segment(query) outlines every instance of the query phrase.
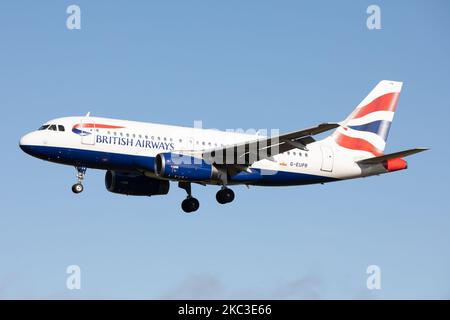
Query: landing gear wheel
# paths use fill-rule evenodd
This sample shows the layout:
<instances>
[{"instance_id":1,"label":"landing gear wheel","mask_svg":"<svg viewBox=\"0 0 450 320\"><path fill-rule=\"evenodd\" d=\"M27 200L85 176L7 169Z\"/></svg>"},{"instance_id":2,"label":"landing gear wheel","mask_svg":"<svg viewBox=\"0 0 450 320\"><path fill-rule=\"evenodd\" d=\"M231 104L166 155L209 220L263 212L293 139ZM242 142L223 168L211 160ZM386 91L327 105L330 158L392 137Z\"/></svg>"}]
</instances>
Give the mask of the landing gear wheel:
<instances>
[{"instance_id":1,"label":"landing gear wheel","mask_svg":"<svg viewBox=\"0 0 450 320\"><path fill-rule=\"evenodd\" d=\"M199 201L195 198L191 197L184 200L183 201L181 205L183 211L187 213L189 213L197 211L199 207Z\"/></svg>"},{"instance_id":2,"label":"landing gear wheel","mask_svg":"<svg viewBox=\"0 0 450 320\"><path fill-rule=\"evenodd\" d=\"M73 185L72 188L73 193L77 194L81 193L84 189L83 185L81 183L77 183Z\"/></svg>"},{"instance_id":3,"label":"landing gear wheel","mask_svg":"<svg viewBox=\"0 0 450 320\"><path fill-rule=\"evenodd\" d=\"M86 167L78 166L76 167L77 173L77 183L72 186L72 192L76 194L77 194L81 193L84 189L82 182L84 179L86 172Z\"/></svg>"},{"instance_id":4,"label":"landing gear wheel","mask_svg":"<svg viewBox=\"0 0 450 320\"><path fill-rule=\"evenodd\" d=\"M233 201L235 197L233 190L227 188L223 188L216 193L216 199L218 203L223 204L229 203Z\"/></svg>"},{"instance_id":5,"label":"landing gear wheel","mask_svg":"<svg viewBox=\"0 0 450 320\"><path fill-rule=\"evenodd\" d=\"M180 181L178 184L179 187L185 190L187 194L187 199L183 200L181 206L183 211L187 213L196 212L199 208L199 202L196 198L192 197L191 188L191 184L190 182L186 182Z\"/></svg>"}]
</instances>

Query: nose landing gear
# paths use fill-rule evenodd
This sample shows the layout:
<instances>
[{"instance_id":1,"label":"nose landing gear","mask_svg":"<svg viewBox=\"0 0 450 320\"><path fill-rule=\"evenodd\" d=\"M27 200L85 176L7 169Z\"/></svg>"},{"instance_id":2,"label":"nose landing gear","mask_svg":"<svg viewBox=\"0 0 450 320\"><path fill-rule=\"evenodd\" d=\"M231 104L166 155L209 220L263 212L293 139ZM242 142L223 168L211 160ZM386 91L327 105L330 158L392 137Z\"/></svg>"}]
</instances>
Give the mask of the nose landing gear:
<instances>
[{"instance_id":1,"label":"nose landing gear","mask_svg":"<svg viewBox=\"0 0 450 320\"><path fill-rule=\"evenodd\" d=\"M191 189L191 183L187 182L180 182L179 181L178 186L183 189L187 192L187 197L184 201L183 199L181 206L183 211L187 213L195 212L199 209L199 205L200 205L198 200L192 196Z\"/></svg>"},{"instance_id":2,"label":"nose landing gear","mask_svg":"<svg viewBox=\"0 0 450 320\"><path fill-rule=\"evenodd\" d=\"M77 183L72 186L72 192L76 194L77 194L81 193L84 189L82 182L84 179L86 172L87 167L76 167L77 173Z\"/></svg>"},{"instance_id":3,"label":"nose landing gear","mask_svg":"<svg viewBox=\"0 0 450 320\"><path fill-rule=\"evenodd\" d=\"M72 192L76 194L81 193L84 189L83 185L81 183L77 183L72 186Z\"/></svg>"}]
</instances>

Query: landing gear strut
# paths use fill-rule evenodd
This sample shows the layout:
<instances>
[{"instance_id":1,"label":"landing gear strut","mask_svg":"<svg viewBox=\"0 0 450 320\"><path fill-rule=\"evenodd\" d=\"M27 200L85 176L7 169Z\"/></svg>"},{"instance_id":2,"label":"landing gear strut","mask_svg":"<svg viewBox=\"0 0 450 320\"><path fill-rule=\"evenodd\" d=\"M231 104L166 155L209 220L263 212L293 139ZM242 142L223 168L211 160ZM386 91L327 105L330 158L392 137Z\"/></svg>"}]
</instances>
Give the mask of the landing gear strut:
<instances>
[{"instance_id":1,"label":"landing gear strut","mask_svg":"<svg viewBox=\"0 0 450 320\"><path fill-rule=\"evenodd\" d=\"M77 183L72 186L72 192L76 194L77 194L81 193L84 189L82 182L84 179L86 172L86 167L76 167L77 173Z\"/></svg>"},{"instance_id":2,"label":"landing gear strut","mask_svg":"<svg viewBox=\"0 0 450 320\"><path fill-rule=\"evenodd\" d=\"M191 183L189 182L180 182L179 181L178 186L183 189L187 192L187 197L184 201L183 199L181 206L183 211L187 213L189 213L197 211L200 205L198 200L192 196L191 189Z\"/></svg>"},{"instance_id":3,"label":"landing gear strut","mask_svg":"<svg viewBox=\"0 0 450 320\"><path fill-rule=\"evenodd\" d=\"M223 186L221 190L219 190L216 194L216 199L218 203L223 204L229 203L233 201L235 197L233 190L230 189L224 186Z\"/></svg>"}]
</instances>

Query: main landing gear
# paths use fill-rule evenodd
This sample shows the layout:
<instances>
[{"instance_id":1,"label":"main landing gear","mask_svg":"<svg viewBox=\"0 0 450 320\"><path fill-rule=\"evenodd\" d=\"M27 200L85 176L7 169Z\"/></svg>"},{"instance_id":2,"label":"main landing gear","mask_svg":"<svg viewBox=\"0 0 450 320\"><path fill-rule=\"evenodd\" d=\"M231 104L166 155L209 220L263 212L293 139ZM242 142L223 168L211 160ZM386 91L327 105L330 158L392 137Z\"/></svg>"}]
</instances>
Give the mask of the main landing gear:
<instances>
[{"instance_id":1,"label":"main landing gear","mask_svg":"<svg viewBox=\"0 0 450 320\"><path fill-rule=\"evenodd\" d=\"M191 182L178 182L178 186L183 189L187 192L187 199L183 200L181 206L183 211L187 213L196 212L199 208L199 201L192 196L191 189ZM229 203L233 201L235 197L234 191L224 186L222 186L221 190L218 191L216 195L216 199L218 203L223 204Z\"/></svg>"},{"instance_id":2,"label":"main landing gear","mask_svg":"<svg viewBox=\"0 0 450 320\"><path fill-rule=\"evenodd\" d=\"M230 189L224 186L216 193L216 199L218 203L223 204L229 203L233 201L235 197L233 190Z\"/></svg>"},{"instance_id":3,"label":"main landing gear","mask_svg":"<svg viewBox=\"0 0 450 320\"><path fill-rule=\"evenodd\" d=\"M82 182L85 176L86 172L86 167L76 167L77 173L77 183L72 186L72 192L76 194L77 194L81 193L84 189Z\"/></svg>"},{"instance_id":4,"label":"main landing gear","mask_svg":"<svg viewBox=\"0 0 450 320\"><path fill-rule=\"evenodd\" d=\"M187 213L195 212L199 209L199 205L200 205L198 200L192 196L191 191L191 183L187 182L180 182L179 181L178 186L183 189L187 192L187 197L184 201L183 199L181 206L183 211Z\"/></svg>"}]
</instances>

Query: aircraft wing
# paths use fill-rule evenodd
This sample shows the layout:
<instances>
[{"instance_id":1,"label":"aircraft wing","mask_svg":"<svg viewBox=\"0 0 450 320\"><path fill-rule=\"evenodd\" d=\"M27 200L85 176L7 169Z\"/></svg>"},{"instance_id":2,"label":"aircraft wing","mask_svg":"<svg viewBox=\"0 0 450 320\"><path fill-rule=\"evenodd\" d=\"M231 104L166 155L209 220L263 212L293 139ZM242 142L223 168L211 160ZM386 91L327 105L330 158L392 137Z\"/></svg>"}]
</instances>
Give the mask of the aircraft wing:
<instances>
[{"instance_id":1,"label":"aircraft wing","mask_svg":"<svg viewBox=\"0 0 450 320\"><path fill-rule=\"evenodd\" d=\"M323 123L314 127L292 132L278 136L269 138L265 137L264 138L233 145L226 146L222 148L207 151L202 153L202 158L208 160L217 165L233 165L238 167L242 167L243 170L255 162L264 159L268 159L275 155L297 148L307 151L307 145L315 141L312 136L337 128L340 125L336 123Z\"/></svg>"},{"instance_id":2,"label":"aircraft wing","mask_svg":"<svg viewBox=\"0 0 450 320\"><path fill-rule=\"evenodd\" d=\"M411 149L403 151L393 153L381 156L366 159L358 161L357 163L360 164L376 164L381 163L386 160L397 158L405 157L411 155L428 150L428 148L413 148L415 149Z\"/></svg>"}]
</instances>

